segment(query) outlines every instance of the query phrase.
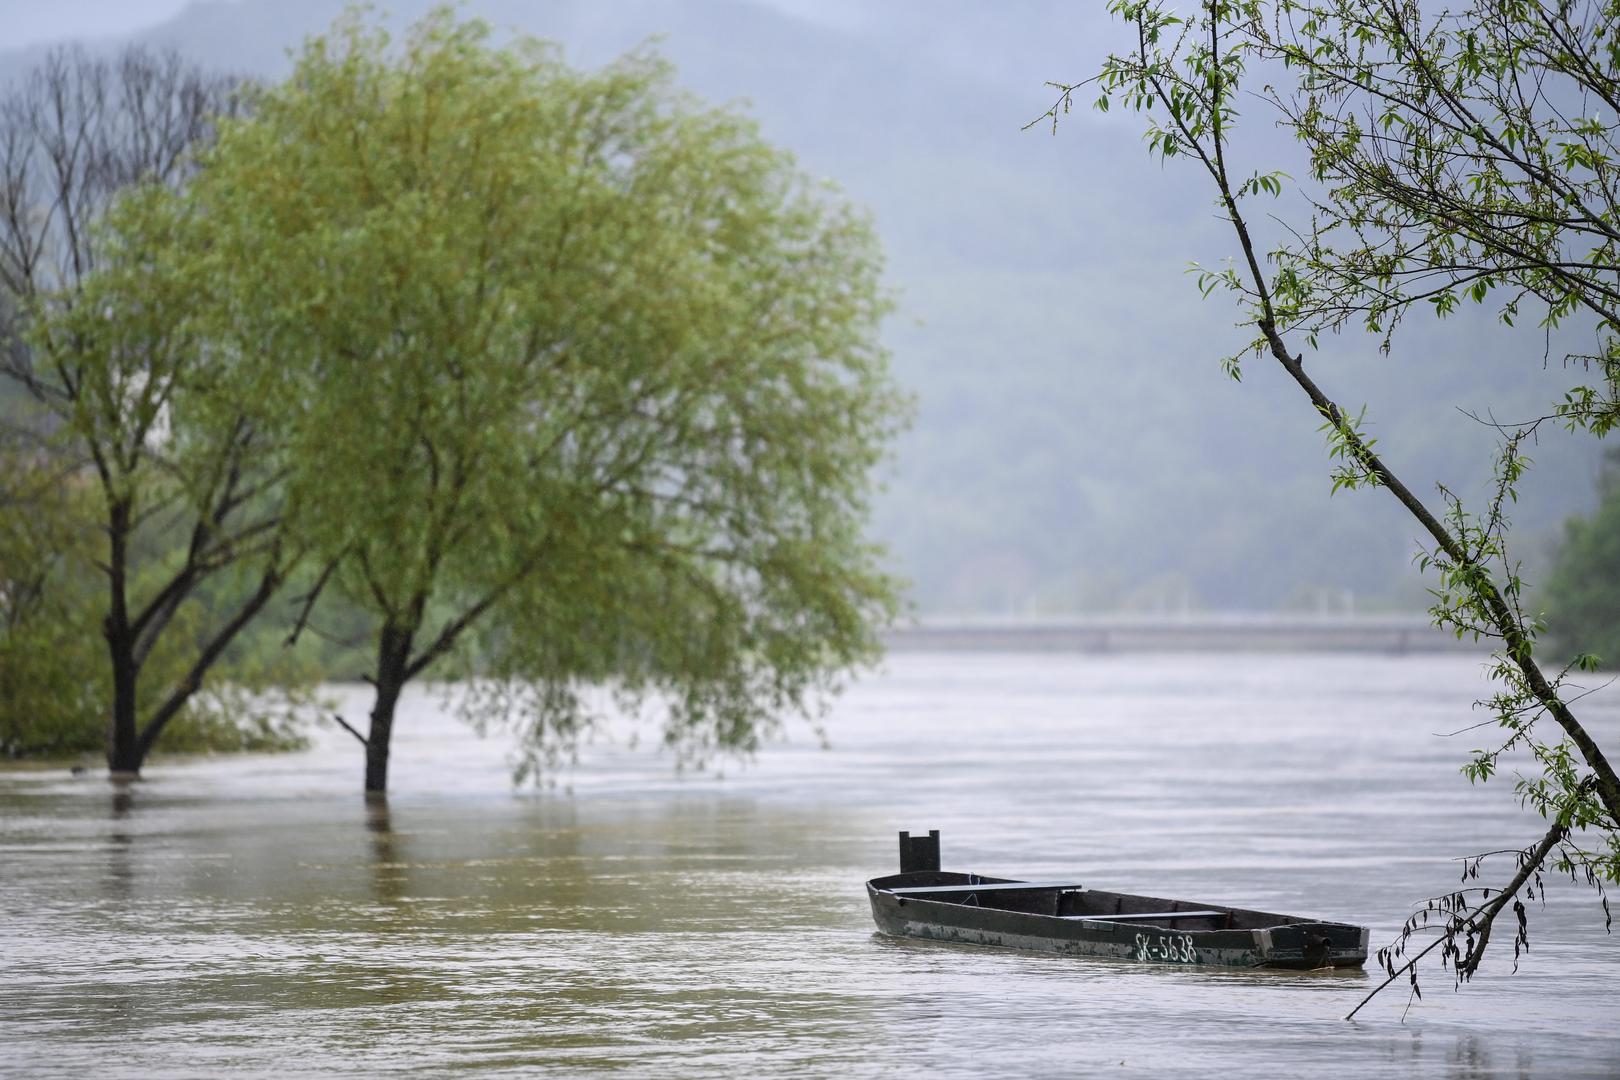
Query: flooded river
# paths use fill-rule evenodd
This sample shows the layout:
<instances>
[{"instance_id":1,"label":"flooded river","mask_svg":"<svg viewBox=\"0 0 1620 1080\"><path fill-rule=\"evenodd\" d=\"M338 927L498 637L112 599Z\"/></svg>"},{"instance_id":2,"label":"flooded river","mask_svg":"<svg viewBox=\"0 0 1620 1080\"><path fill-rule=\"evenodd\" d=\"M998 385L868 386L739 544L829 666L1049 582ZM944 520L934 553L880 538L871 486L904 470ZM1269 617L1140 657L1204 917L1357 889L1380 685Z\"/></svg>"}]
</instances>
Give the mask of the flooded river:
<instances>
[{"instance_id":1,"label":"flooded river","mask_svg":"<svg viewBox=\"0 0 1620 1080\"><path fill-rule=\"evenodd\" d=\"M1394 987L1350 1023L1341 1019L1376 981L1362 972L1291 974L1177 968L888 940L875 936L861 882L895 868L895 831L942 829L945 867L1003 876L1069 877L1104 887L1370 924L1374 946L1389 940L1412 901L1455 886L1459 854L1531 842L1542 829L1514 805L1510 780L1471 790L1456 766L1494 731L1440 738L1481 718L1466 707L1485 687L1471 657L899 655L845 695L830 717L831 750L800 730L746 767L681 777L652 749L596 745L555 791L512 790L501 740L480 740L418 696L400 717L389 807L369 810L360 798L360 749L341 731L322 731L307 754L157 764L131 792L62 772L0 772L0 1073L10 1076L316 1076L475 1071L675 1077L756 1076L1529 1077L1620 1076L1620 936L1606 936L1594 896L1564 885L1532 909L1532 950L1512 975L1511 933L1501 932L1481 976L1459 993L1433 968L1418 1002ZM1582 703L1612 747L1620 738L1620 686ZM364 714L364 694L341 689L350 718Z\"/></svg>"}]
</instances>

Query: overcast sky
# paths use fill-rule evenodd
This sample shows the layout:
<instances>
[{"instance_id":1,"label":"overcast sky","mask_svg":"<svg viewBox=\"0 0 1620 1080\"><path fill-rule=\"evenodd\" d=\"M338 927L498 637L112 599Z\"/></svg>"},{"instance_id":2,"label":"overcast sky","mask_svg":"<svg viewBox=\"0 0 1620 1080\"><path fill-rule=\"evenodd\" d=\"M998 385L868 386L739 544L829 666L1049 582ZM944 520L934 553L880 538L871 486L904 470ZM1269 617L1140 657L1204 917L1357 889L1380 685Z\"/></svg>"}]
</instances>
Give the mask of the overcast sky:
<instances>
[{"instance_id":1,"label":"overcast sky","mask_svg":"<svg viewBox=\"0 0 1620 1080\"><path fill-rule=\"evenodd\" d=\"M188 0L34 0L0 0L0 49L8 50L68 39L121 34L157 24L169 18L186 6Z\"/></svg>"},{"instance_id":2,"label":"overcast sky","mask_svg":"<svg viewBox=\"0 0 1620 1080\"><path fill-rule=\"evenodd\" d=\"M231 0L53 0L0 0L0 52L64 40L124 34L164 22L192 2L219 3ZM768 4L793 13L836 24L858 24L861 20L862 0L762 0Z\"/></svg>"}]
</instances>

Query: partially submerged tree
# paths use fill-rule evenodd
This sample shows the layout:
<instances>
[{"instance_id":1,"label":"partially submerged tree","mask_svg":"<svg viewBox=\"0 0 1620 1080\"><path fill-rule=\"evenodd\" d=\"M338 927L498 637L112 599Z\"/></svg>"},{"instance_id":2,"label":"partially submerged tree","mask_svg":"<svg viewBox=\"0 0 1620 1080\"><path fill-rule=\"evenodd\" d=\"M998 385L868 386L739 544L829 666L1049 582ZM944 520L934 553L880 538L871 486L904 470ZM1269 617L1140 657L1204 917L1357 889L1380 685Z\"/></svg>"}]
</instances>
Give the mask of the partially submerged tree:
<instances>
[{"instance_id":1,"label":"partially submerged tree","mask_svg":"<svg viewBox=\"0 0 1620 1080\"><path fill-rule=\"evenodd\" d=\"M216 116L235 109L236 85L187 65L177 56L130 48L109 63L76 50L54 52L0 103L0 376L23 391L26 409L15 398L1 416L39 458L49 458L63 482L85 486L106 546L96 563L104 579L102 625L110 682L107 757L113 772L135 774L166 728L191 705L220 656L276 591L288 567L279 539L273 462L266 457L262 430L248 421L225 374L229 359L210 349L196 315L208 286L180 237L195 226L176 194ZM228 571L244 574L245 584L224 611L186 608L202 586ZM167 648L185 656L159 684L145 678L155 653Z\"/></svg>"},{"instance_id":2,"label":"partially submerged tree","mask_svg":"<svg viewBox=\"0 0 1620 1080\"><path fill-rule=\"evenodd\" d=\"M1439 899L1408 923L1399 943L1380 954L1391 979L1406 973L1416 988L1416 959L1438 947L1462 980L1477 971L1495 920L1550 861L1599 888L1620 879L1620 777L1572 706L1566 677L1593 664L1589 655L1560 670L1544 671L1535 651L1541 620L1523 607L1524 585L1507 549L1508 511L1529 462L1522 448L1549 419L1603 435L1620 417L1620 139L1620 58L1614 36L1620 8L1600 0L1547 5L1531 0L1474 0L1455 12L1426 9L1409 0L1211 0L1182 16L1159 0L1115 0L1110 9L1135 32L1134 48L1108 59L1100 76L1075 85L1054 84L1062 95L1048 116L1055 123L1083 87L1095 85L1100 109L1116 101L1149 115L1148 144L1161 158L1186 158L1205 174L1237 248L1230 268L1201 274L1201 288L1234 293L1254 337L1224 364L1235 378L1246 352L1274 359L1320 415L1336 465L1333 488L1378 487L1392 493L1429 538L1420 564L1436 575L1434 617L1438 625L1500 643L1491 671L1502 689L1487 703L1506 736L1464 766L1470 780L1486 781L1509 751L1526 751L1537 770L1520 777L1516 791L1550 823L1542 840L1518 851L1518 870L1501 889L1465 885L1478 876L1478 858L1468 861L1464 888ZM1463 301L1494 302L1505 325L1532 316L1550 330L1566 323L1591 333L1594 345L1567 358L1585 376L1539 419L1503 428L1494 498L1474 513L1444 486L1432 507L1390 468L1361 423L1306 372L1300 346L1319 348L1325 332L1362 325L1390 349L1394 327L1413 309L1447 314ZM1309 156L1308 223L1297 223L1270 249L1256 232L1249 199L1279 195L1287 176L1234 161L1231 135L1249 64L1259 62L1282 79L1260 92ZM1430 908L1439 912L1437 941L1408 959L1403 954L1411 934L1427 927Z\"/></svg>"},{"instance_id":3,"label":"partially submerged tree","mask_svg":"<svg viewBox=\"0 0 1620 1080\"><path fill-rule=\"evenodd\" d=\"M321 584L376 618L375 701L365 742L365 790L384 792L396 707L405 684L427 674L467 672L451 661L476 638L479 715L525 710L532 767L588 726L587 686L667 705L666 738L684 747L751 747L782 712L810 710L845 670L872 658L896 592L860 535L871 471L903 413L875 335L885 309L874 237L861 217L810 184L742 118L676 92L665 64L639 53L596 73L578 73L533 40L493 48L486 27L437 11L415 27L400 48L353 16L305 46L290 80L255 99L252 119L226 125L192 192L242 342L272 343L278 360L260 395L288 440L294 527L327 569Z\"/></svg>"}]
</instances>

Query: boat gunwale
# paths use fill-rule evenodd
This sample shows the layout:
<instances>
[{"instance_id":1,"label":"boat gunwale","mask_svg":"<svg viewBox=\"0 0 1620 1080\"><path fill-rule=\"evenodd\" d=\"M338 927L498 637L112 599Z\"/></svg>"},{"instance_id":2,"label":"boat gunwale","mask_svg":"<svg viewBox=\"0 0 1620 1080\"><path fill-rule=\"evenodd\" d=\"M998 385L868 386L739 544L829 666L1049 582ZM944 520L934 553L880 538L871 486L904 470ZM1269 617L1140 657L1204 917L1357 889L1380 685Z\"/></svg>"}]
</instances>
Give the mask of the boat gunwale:
<instances>
[{"instance_id":1,"label":"boat gunwale","mask_svg":"<svg viewBox=\"0 0 1620 1080\"><path fill-rule=\"evenodd\" d=\"M1076 893L1099 892L1115 897L1165 904L1183 904L1203 910L1216 910L1224 915L1254 919L1257 925L1234 926L1203 929L1188 929L1149 922L1136 923L1102 914L1057 915L1000 907L993 903L969 905L927 897L899 895L890 887L878 886L877 882L908 875L883 875L866 881L869 897L879 893L901 906L916 904L935 905L942 911L964 908L1027 916L1069 925L1086 922L1104 922L1119 926L1128 925L1186 934L1241 933L1285 927L1326 926L1360 931L1361 927L1333 920L1262 911L1215 903L1203 903L1097 889L1076 885L1050 890ZM1027 883L1019 879L1006 879L974 874L962 874L979 880L959 886L962 892L971 892L978 885L1017 885ZM1029 882L1032 888L1044 891L1051 887L1040 882ZM936 877L959 872L926 872ZM1206 917L1187 911L1187 917ZM1005 889L996 891L1015 892L1020 890ZM1173 915L1182 914L1171 911L1163 914Z\"/></svg>"},{"instance_id":2,"label":"boat gunwale","mask_svg":"<svg viewBox=\"0 0 1620 1080\"><path fill-rule=\"evenodd\" d=\"M1023 884L1016 879L997 879L936 871L872 878L866 882L869 901L880 932L890 936L1044 952L1199 965L1302 970L1363 967L1368 957L1368 929L1348 923L1213 904L1199 909L1220 909L1222 915L1245 918L1250 925L1192 929L1156 922L1115 921L1100 913L1094 918L897 895L891 890L906 879L964 876L975 880L963 883L963 893L983 884ZM1192 910L1193 902L1075 887L1051 891L1096 892L1114 898L1163 905L1183 904Z\"/></svg>"},{"instance_id":3,"label":"boat gunwale","mask_svg":"<svg viewBox=\"0 0 1620 1080\"><path fill-rule=\"evenodd\" d=\"M940 869L938 829L923 836L900 832L900 872L867 879L865 883L874 920L882 934L1032 951L1211 966L1302 969L1364 966L1368 958L1369 929L1347 923L1232 906L1087 888L1082 882L1067 880L1030 881ZM1221 924L1193 929L1177 923L1194 919ZM1048 902L1012 898L1032 893L1048 893ZM1094 905L1105 909L1111 903L1114 910L1082 910ZM981 901L976 891L983 891L990 902ZM960 893L960 899L933 898Z\"/></svg>"}]
</instances>

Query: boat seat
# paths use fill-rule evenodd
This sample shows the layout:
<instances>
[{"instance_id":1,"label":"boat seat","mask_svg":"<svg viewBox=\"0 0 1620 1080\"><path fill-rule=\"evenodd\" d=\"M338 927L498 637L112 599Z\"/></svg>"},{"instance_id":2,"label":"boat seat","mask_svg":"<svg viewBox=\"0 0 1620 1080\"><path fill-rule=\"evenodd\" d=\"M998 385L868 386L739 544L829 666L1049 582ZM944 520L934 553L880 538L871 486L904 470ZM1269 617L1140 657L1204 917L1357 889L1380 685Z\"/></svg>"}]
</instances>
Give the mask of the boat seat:
<instances>
[{"instance_id":1,"label":"boat seat","mask_svg":"<svg viewBox=\"0 0 1620 1080\"><path fill-rule=\"evenodd\" d=\"M970 885L957 885L914 887L902 887L882 890L893 894L912 896L916 895L960 892L1013 891L1045 891L1079 889L1083 887L1080 882L1052 881L1050 882L1004 882Z\"/></svg>"},{"instance_id":2,"label":"boat seat","mask_svg":"<svg viewBox=\"0 0 1620 1080\"><path fill-rule=\"evenodd\" d=\"M1225 917L1229 912L1214 910L1186 910L1182 911L1116 914L1112 915L1091 914L1060 916L1069 919L1081 919L1091 921L1138 921L1167 920L1198 917Z\"/></svg>"}]
</instances>

